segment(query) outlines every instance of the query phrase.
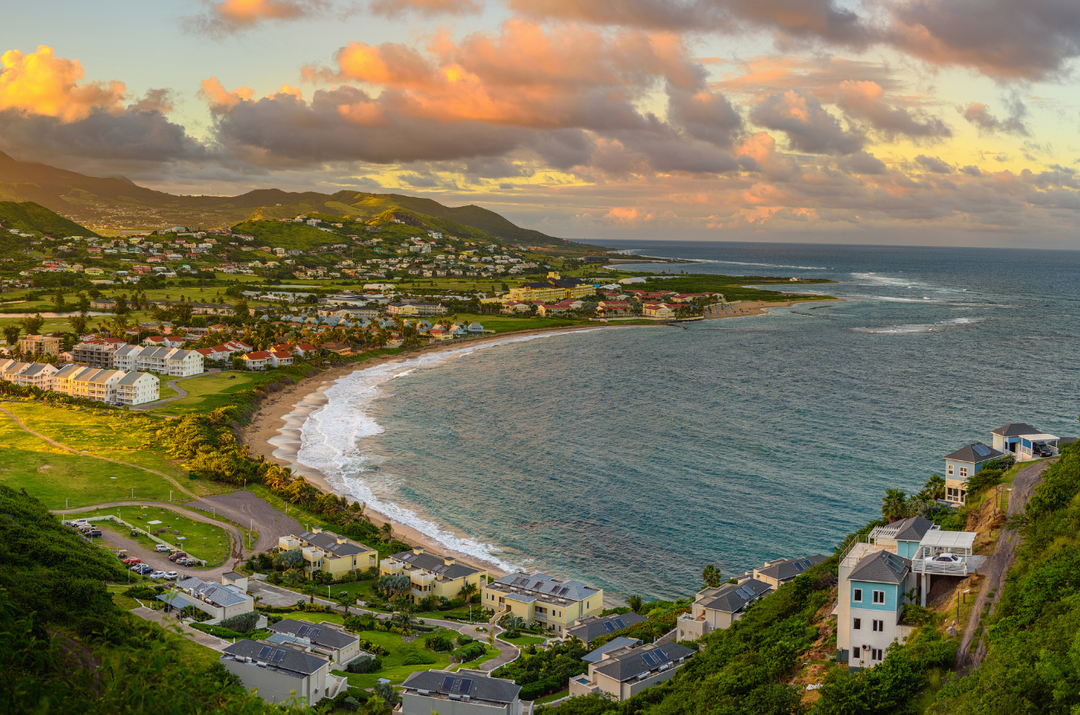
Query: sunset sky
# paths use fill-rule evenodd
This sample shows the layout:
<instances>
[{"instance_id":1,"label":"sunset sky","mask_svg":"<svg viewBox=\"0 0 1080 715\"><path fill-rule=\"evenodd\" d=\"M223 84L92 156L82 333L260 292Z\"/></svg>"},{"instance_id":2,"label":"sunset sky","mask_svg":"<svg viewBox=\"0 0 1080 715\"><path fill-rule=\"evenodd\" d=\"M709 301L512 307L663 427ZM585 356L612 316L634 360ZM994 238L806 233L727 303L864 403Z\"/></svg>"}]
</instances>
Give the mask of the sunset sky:
<instances>
[{"instance_id":1,"label":"sunset sky","mask_svg":"<svg viewBox=\"0 0 1080 715\"><path fill-rule=\"evenodd\" d=\"M348 0L175 0L168 2L50 0L6 6L0 41L0 149L21 160L35 160L95 175L123 175L141 184L178 193L239 194L251 189L390 191L427 196L452 205L477 203L549 234L572 238L649 238L1080 247L1080 102L1080 3L1075 0Z\"/></svg>"}]
</instances>

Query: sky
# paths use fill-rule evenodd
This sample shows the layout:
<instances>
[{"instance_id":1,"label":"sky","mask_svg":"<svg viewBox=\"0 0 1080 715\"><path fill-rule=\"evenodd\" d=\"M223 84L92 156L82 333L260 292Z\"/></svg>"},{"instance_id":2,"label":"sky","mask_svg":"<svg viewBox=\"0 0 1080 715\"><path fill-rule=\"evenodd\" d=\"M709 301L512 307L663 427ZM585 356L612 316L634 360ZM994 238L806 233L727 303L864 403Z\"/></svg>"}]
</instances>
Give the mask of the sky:
<instances>
[{"instance_id":1,"label":"sky","mask_svg":"<svg viewBox=\"0 0 1080 715\"><path fill-rule=\"evenodd\" d=\"M0 30L0 151L97 176L125 176L140 184L176 193L232 195L255 189L395 192L490 208L522 225L565 238L751 240L1080 248L1080 2L1073 0L268 0L40 0L8 6Z\"/></svg>"}]
</instances>

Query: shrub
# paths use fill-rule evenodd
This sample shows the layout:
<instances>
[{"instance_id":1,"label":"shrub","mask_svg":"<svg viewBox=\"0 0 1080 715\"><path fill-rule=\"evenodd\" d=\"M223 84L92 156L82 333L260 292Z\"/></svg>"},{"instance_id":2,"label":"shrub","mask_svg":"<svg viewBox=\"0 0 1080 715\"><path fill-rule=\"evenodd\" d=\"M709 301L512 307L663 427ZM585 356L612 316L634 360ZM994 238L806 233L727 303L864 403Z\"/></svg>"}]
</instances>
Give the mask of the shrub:
<instances>
[{"instance_id":1,"label":"shrub","mask_svg":"<svg viewBox=\"0 0 1080 715\"><path fill-rule=\"evenodd\" d=\"M475 641L473 638L465 634L461 634L457 636L456 640L459 646L464 646Z\"/></svg>"},{"instance_id":2,"label":"shrub","mask_svg":"<svg viewBox=\"0 0 1080 715\"><path fill-rule=\"evenodd\" d=\"M358 645L363 650L378 656L389 656L389 651L381 645L373 643L365 639L360 639Z\"/></svg>"},{"instance_id":3,"label":"shrub","mask_svg":"<svg viewBox=\"0 0 1080 715\"><path fill-rule=\"evenodd\" d=\"M352 673L364 674L379 671L382 667L382 659L377 656L370 656L362 655L349 663L346 667L347 672Z\"/></svg>"},{"instance_id":4,"label":"shrub","mask_svg":"<svg viewBox=\"0 0 1080 715\"><path fill-rule=\"evenodd\" d=\"M455 660L459 663L464 663L472 661L483 656L486 652L484 645L477 642L472 642L461 647L454 651L453 655Z\"/></svg>"},{"instance_id":5,"label":"shrub","mask_svg":"<svg viewBox=\"0 0 1080 715\"><path fill-rule=\"evenodd\" d=\"M993 486L998 484L1002 481L1003 473L1000 469L983 468L968 479L968 488L969 496L980 493Z\"/></svg>"},{"instance_id":6,"label":"shrub","mask_svg":"<svg viewBox=\"0 0 1080 715\"><path fill-rule=\"evenodd\" d=\"M410 644L402 647L402 653L404 656L403 665L424 665L437 663L437 659L433 656L423 652L414 645Z\"/></svg>"},{"instance_id":7,"label":"shrub","mask_svg":"<svg viewBox=\"0 0 1080 715\"><path fill-rule=\"evenodd\" d=\"M450 637L442 633L436 633L426 637L424 640L425 647L432 651L441 653L453 650L453 642Z\"/></svg>"},{"instance_id":8,"label":"shrub","mask_svg":"<svg viewBox=\"0 0 1080 715\"><path fill-rule=\"evenodd\" d=\"M256 612L240 614L223 620L219 623L220 626L237 632L244 633L251 631L255 629L259 620L259 614Z\"/></svg>"}]
</instances>

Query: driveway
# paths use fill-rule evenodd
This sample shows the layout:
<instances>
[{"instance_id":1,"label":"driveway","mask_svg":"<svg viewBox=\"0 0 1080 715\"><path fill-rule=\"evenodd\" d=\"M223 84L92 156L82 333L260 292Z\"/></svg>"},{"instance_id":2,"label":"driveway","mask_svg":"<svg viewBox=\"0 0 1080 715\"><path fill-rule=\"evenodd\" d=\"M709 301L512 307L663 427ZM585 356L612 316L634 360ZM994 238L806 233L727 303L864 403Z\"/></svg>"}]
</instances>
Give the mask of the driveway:
<instances>
[{"instance_id":1,"label":"driveway","mask_svg":"<svg viewBox=\"0 0 1080 715\"><path fill-rule=\"evenodd\" d=\"M130 611L145 620L154 622L171 631L178 626L181 630L181 635L186 638L199 644L217 651L221 651L231 643L194 629L180 621L176 618L161 611L155 611L145 607L141 607Z\"/></svg>"},{"instance_id":2,"label":"driveway","mask_svg":"<svg viewBox=\"0 0 1080 715\"><path fill-rule=\"evenodd\" d=\"M190 379L220 372L219 368L212 368L200 374L175 379L167 382L166 385L175 390L178 394L172 397L159 400L154 402L129 407L130 411L143 411L155 408L164 404L187 397L188 393L182 388L177 383Z\"/></svg>"}]
</instances>

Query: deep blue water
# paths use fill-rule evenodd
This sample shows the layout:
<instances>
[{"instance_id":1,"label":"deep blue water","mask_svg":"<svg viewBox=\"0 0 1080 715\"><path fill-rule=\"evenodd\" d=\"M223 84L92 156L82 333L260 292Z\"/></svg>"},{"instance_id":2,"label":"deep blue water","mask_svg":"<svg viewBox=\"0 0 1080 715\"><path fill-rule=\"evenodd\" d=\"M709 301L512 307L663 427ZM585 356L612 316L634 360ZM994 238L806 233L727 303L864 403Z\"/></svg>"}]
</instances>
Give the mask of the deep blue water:
<instances>
[{"instance_id":1,"label":"deep blue water","mask_svg":"<svg viewBox=\"0 0 1080 715\"><path fill-rule=\"evenodd\" d=\"M334 387L330 405L307 424L302 459L334 475L341 487L463 549L596 584L616 594L688 595L697 587L702 566L715 561L728 574L741 573L771 558L830 552L842 537L877 515L886 488L917 491L932 473L942 471L942 456L974 440L990 441L990 430L1008 422L1026 422L1060 436L1077 434L1080 341L1080 252L710 243L620 243L641 253L712 261L666 268L691 272L831 278L839 284L794 288L827 292L846 301L776 310L769 316L700 322L683 329L658 327L604 330L518 342L396 366Z\"/></svg>"}]
</instances>

